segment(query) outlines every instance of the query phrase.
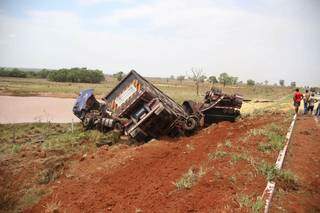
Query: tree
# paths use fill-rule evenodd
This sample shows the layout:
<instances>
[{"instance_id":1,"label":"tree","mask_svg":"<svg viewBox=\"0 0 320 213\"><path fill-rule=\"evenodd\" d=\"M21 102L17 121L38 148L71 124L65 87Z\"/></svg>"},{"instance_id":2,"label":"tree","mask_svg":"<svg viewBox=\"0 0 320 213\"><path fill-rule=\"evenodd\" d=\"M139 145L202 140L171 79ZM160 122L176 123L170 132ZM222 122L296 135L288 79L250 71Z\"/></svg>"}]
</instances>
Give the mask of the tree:
<instances>
[{"instance_id":1,"label":"tree","mask_svg":"<svg viewBox=\"0 0 320 213\"><path fill-rule=\"evenodd\" d=\"M294 88L296 87L296 82L291 82L290 85L293 89Z\"/></svg>"},{"instance_id":2,"label":"tree","mask_svg":"<svg viewBox=\"0 0 320 213\"><path fill-rule=\"evenodd\" d=\"M238 80L238 77L229 76L230 80L230 84L234 85L237 84Z\"/></svg>"},{"instance_id":3,"label":"tree","mask_svg":"<svg viewBox=\"0 0 320 213\"><path fill-rule=\"evenodd\" d=\"M199 79L199 80L202 84L205 80L206 79L208 78L204 75L201 75Z\"/></svg>"},{"instance_id":4,"label":"tree","mask_svg":"<svg viewBox=\"0 0 320 213\"><path fill-rule=\"evenodd\" d=\"M218 81L216 77L214 76L210 76L208 79L211 84L214 85L216 83L218 83Z\"/></svg>"},{"instance_id":5,"label":"tree","mask_svg":"<svg viewBox=\"0 0 320 213\"><path fill-rule=\"evenodd\" d=\"M185 78L185 76L183 75L179 75L181 76L177 76L177 80L181 82L179 83L182 84L182 82Z\"/></svg>"},{"instance_id":6,"label":"tree","mask_svg":"<svg viewBox=\"0 0 320 213\"><path fill-rule=\"evenodd\" d=\"M284 86L285 82L284 80L279 80L279 85L283 87Z\"/></svg>"},{"instance_id":7,"label":"tree","mask_svg":"<svg viewBox=\"0 0 320 213\"><path fill-rule=\"evenodd\" d=\"M218 78L220 83L224 85L224 86L230 83L230 78L228 74L226 73L221 73L219 77Z\"/></svg>"},{"instance_id":8,"label":"tree","mask_svg":"<svg viewBox=\"0 0 320 213\"><path fill-rule=\"evenodd\" d=\"M50 71L46 69L43 69L37 73L37 76L40 78L47 78L49 74Z\"/></svg>"},{"instance_id":9,"label":"tree","mask_svg":"<svg viewBox=\"0 0 320 213\"><path fill-rule=\"evenodd\" d=\"M75 67L77 68L66 69L62 69L51 71L49 72L48 76L48 80L52 81L61 82L69 82L88 83L99 83L104 80L104 76L102 71L100 70L89 70L86 68L79 68Z\"/></svg>"},{"instance_id":10,"label":"tree","mask_svg":"<svg viewBox=\"0 0 320 213\"><path fill-rule=\"evenodd\" d=\"M268 85L269 81L268 83L268 80L265 80L264 83L266 85Z\"/></svg>"},{"instance_id":11,"label":"tree","mask_svg":"<svg viewBox=\"0 0 320 213\"><path fill-rule=\"evenodd\" d=\"M119 81L121 81L124 76L124 74L121 70L120 72L118 72L114 74L113 73L113 77L117 79Z\"/></svg>"},{"instance_id":12,"label":"tree","mask_svg":"<svg viewBox=\"0 0 320 213\"><path fill-rule=\"evenodd\" d=\"M221 73L219 77L218 78L220 83L224 85L224 86L227 85L233 85L237 84L238 80L238 77L230 76L226 73Z\"/></svg>"},{"instance_id":13,"label":"tree","mask_svg":"<svg viewBox=\"0 0 320 213\"><path fill-rule=\"evenodd\" d=\"M199 95L199 85L201 81L202 83L202 78L204 81L203 76L205 76L201 74L203 73L202 69L197 69L193 68L191 69L192 75L192 77L191 77L194 82L195 82L196 88L196 94Z\"/></svg>"},{"instance_id":14,"label":"tree","mask_svg":"<svg viewBox=\"0 0 320 213\"><path fill-rule=\"evenodd\" d=\"M248 79L247 81L247 85L250 86L254 86L255 85L255 81L251 79Z\"/></svg>"}]
</instances>

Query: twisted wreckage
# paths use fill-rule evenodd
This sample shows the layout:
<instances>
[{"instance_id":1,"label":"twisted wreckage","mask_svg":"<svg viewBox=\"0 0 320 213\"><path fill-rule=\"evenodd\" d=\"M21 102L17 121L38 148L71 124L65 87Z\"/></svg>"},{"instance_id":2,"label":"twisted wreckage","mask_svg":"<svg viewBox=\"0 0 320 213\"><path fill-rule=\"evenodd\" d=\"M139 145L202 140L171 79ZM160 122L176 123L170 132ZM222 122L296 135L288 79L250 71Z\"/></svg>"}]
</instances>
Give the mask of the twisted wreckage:
<instances>
[{"instance_id":1,"label":"twisted wreckage","mask_svg":"<svg viewBox=\"0 0 320 213\"><path fill-rule=\"evenodd\" d=\"M73 112L82 122L83 126L87 129L98 129L104 132L112 130L118 130L134 139L138 141L147 141L152 138L158 138L165 135L169 136L188 135L194 132L205 125L209 125L212 123L225 120L234 121L236 117L240 115L240 109L242 105L243 97L239 95L229 95L221 93L221 91L213 89L206 93L203 103L198 103L191 101L185 101L182 106L177 103L132 69L127 76L120 81L118 85L105 96L103 98L104 103L98 102L94 96L93 89L82 90L73 108Z\"/></svg>"}]
</instances>

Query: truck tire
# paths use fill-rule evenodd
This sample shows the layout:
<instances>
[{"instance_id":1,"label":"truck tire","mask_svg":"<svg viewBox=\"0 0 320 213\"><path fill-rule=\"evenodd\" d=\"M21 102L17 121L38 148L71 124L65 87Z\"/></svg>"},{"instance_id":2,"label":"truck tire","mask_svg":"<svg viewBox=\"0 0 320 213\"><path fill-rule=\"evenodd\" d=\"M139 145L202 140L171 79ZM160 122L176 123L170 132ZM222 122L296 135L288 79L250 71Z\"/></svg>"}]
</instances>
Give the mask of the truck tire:
<instances>
[{"instance_id":1,"label":"truck tire","mask_svg":"<svg viewBox=\"0 0 320 213\"><path fill-rule=\"evenodd\" d=\"M198 120L194 117L188 117L185 122L184 129L187 131L192 131L196 129L198 125Z\"/></svg>"}]
</instances>

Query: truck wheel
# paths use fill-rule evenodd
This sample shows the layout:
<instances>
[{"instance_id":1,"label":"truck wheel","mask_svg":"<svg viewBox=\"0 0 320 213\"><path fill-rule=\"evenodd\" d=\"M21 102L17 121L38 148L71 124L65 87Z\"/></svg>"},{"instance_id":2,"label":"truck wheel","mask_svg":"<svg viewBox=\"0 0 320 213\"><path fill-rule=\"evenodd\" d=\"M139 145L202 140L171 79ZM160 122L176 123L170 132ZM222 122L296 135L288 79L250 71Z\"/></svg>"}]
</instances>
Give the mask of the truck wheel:
<instances>
[{"instance_id":1,"label":"truck wheel","mask_svg":"<svg viewBox=\"0 0 320 213\"><path fill-rule=\"evenodd\" d=\"M185 122L184 129L188 131L191 131L196 129L198 122L196 118L192 117L188 117Z\"/></svg>"},{"instance_id":2,"label":"truck wheel","mask_svg":"<svg viewBox=\"0 0 320 213\"><path fill-rule=\"evenodd\" d=\"M116 122L114 125L114 130L122 133L123 131L123 127L121 123L120 122Z\"/></svg>"}]
</instances>

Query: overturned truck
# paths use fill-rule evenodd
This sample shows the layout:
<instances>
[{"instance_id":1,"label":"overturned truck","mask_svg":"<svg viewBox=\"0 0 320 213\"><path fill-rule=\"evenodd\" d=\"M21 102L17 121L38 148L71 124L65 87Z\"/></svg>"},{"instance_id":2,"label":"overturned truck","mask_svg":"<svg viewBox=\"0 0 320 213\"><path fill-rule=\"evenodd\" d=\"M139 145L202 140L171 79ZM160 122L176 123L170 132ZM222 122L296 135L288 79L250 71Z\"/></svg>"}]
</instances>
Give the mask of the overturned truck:
<instances>
[{"instance_id":1,"label":"overturned truck","mask_svg":"<svg viewBox=\"0 0 320 213\"><path fill-rule=\"evenodd\" d=\"M215 90L208 91L203 103L196 103L192 101L185 101L182 106L177 103L133 70L125 77L121 80L115 88L102 98L103 103L98 102L94 96L92 89L81 91L73 108L73 113L82 121L83 125L86 129L98 129L105 132L111 130L116 130L138 141L147 141L152 138L158 138L165 135L170 136L188 135L194 132L205 123L208 125L214 122L222 120L233 120L240 114L239 110L242 103L242 97L238 95L229 96Z\"/></svg>"},{"instance_id":2,"label":"overturned truck","mask_svg":"<svg viewBox=\"0 0 320 213\"><path fill-rule=\"evenodd\" d=\"M212 89L207 91L205 96L203 102L197 103L191 100L183 102L183 106L185 111L190 115L195 114L199 114L203 117L204 121L204 125L209 125L216 122L223 121L234 121L240 114L240 109L242 105L243 97L237 94L230 95L222 93L222 91L218 89Z\"/></svg>"}]
</instances>

